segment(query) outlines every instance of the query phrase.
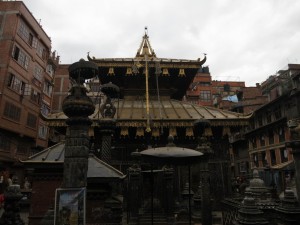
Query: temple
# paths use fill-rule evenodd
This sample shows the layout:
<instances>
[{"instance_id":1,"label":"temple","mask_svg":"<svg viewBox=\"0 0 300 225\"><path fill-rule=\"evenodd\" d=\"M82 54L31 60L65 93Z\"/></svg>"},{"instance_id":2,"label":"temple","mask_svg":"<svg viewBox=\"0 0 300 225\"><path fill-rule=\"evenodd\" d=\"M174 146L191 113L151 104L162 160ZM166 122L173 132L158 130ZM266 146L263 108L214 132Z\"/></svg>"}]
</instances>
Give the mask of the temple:
<instances>
[{"instance_id":1,"label":"temple","mask_svg":"<svg viewBox=\"0 0 300 225\"><path fill-rule=\"evenodd\" d=\"M118 207L122 206L123 216L114 215L114 218L124 218L132 224L148 224L150 212L155 212L155 220L164 220L163 224L170 224L174 223L175 214L179 217L175 219L187 223L189 207L186 202L192 199L194 223L201 220L199 201L200 185L207 185L204 189L203 201L210 205L212 200L213 211L220 209L220 201L231 192L229 148L228 134L248 125L249 116L205 106L200 106L184 101L184 97L188 88L196 75L201 76L206 58L193 60L180 59L158 58L151 45L148 34L146 29L134 58L98 58L87 55L88 61L81 60L77 64L94 63L98 68L98 74L84 82L86 89L95 106L95 111L89 117L92 123L88 132L90 139L90 153L101 161L97 163L103 163L117 169L119 174L127 174L124 180L125 184L122 194L118 188L115 194L110 192L109 197L116 199L121 193L124 197L123 202L118 199ZM166 147L174 148L189 148L206 154L204 165L192 165L191 174L188 175L186 166L164 165L151 165L143 161L140 153L144 150L151 148ZM68 137L69 128L66 123L68 118L64 112L57 112L48 115L45 119L51 130L50 142L58 143ZM60 68L55 80L55 86L65 88L54 93L54 103L66 98L69 86L65 85L68 78L70 84L74 83L67 73L73 65ZM23 162L29 166L46 163L40 160L40 155L30 157L28 162ZM91 200L92 193L96 193L94 183L89 182L89 171L88 173L87 194ZM92 215L97 205L94 201L92 207L88 201L87 206L87 215ZM42 214L41 207L38 212L31 209L32 217L37 217ZM63 155L66 147L59 147L62 153L56 152L57 155ZM43 153L46 157L54 148L50 148ZM77 106L81 104L78 98L73 98ZM95 218L89 217L86 222L93 223ZM39 181L39 176L46 176L41 173L33 176ZM97 218L98 221L108 221L103 218ZM50 205L44 208L44 213L49 209ZM207 215L212 216L209 210ZM124 178L120 175L119 180Z\"/></svg>"}]
</instances>

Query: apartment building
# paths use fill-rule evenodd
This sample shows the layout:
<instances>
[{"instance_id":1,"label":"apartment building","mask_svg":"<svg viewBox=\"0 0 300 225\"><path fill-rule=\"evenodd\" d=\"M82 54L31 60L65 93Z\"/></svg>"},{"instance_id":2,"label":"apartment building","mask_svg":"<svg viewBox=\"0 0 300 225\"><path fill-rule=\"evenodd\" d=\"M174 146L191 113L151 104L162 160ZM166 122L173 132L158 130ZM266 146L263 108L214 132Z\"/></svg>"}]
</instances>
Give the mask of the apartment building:
<instances>
[{"instance_id":1,"label":"apartment building","mask_svg":"<svg viewBox=\"0 0 300 225\"><path fill-rule=\"evenodd\" d=\"M59 58L55 52L51 53L51 40L42 27L22 1L0 1L0 158L2 170L8 168L18 163L19 159L25 159L30 155L48 146L48 129L46 124L43 120L43 115L50 113L52 99L53 81L55 69L58 64Z\"/></svg>"}]
</instances>

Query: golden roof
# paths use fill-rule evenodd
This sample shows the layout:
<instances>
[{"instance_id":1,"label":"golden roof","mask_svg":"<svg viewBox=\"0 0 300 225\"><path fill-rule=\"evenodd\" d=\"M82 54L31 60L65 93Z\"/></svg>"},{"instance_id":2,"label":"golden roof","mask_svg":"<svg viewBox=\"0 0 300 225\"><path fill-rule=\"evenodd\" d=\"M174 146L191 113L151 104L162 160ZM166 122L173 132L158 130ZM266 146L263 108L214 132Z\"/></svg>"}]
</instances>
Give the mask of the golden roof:
<instances>
[{"instance_id":1,"label":"golden roof","mask_svg":"<svg viewBox=\"0 0 300 225\"><path fill-rule=\"evenodd\" d=\"M188 126L193 126L194 121L200 119L205 119L209 120L212 126L239 126L248 125L248 119L251 115L245 115L229 111L226 111L211 107L195 105L191 103L187 102L169 99L162 99L161 101L150 99L149 105L150 119L153 127ZM127 98L128 99L113 100L113 104L117 109L114 119L116 118L117 126L122 127L122 126L129 127L127 126L140 127L146 127L147 116L146 111L146 104L145 99L131 98L133 99ZM51 127L59 126L65 126L66 115L62 112L58 113L50 114L46 119ZM99 110L99 105L96 105L96 111L89 117L94 121L93 126L97 126L97 121L103 119Z\"/></svg>"}]
</instances>

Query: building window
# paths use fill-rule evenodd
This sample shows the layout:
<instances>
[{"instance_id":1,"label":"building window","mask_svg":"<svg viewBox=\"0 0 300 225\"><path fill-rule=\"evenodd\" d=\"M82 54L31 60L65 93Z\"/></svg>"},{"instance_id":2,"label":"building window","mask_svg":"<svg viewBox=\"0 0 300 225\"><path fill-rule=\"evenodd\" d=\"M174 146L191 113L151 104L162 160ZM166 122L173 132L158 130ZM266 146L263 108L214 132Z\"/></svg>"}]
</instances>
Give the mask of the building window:
<instances>
[{"instance_id":1,"label":"building window","mask_svg":"<svg viewBox=\"0 0 300 225\"><path fill-rule=\"evenodd\" d=\"M223 87L225 92L230 92L230 85L228 84L224 84L224 86Z\"/></svg>"},{"instance_id":2,"label":"building window","mask_svg":"<svg viewBox=\"0 0 300 225\"><path fill-rule=\"evenodd\" d=\"M256 149L257 148L256 139L255 137L251 138L249 140L249 145L250 149Z\"/></svg>"},{"instance_id":3,"label":"building window","mask_svg":"<svg viewBox=\"0 0 300 225\"><path fill-rule=\"evenodd\" d=\"M40 124L39 127L39 134L38 132L39 138L46 139L47 137L48 132L48 128L44 125Z\"/></svg>"},{"instance_id":4,"label":"building window","mask_svg":"<svg viewBox=\"0 0 300 225\"><path fill-rule=\"evenodd\" d=\"M262 164L265 168L268 164L267 159L266 152L261 152L261 155L262 159L261 157L262 163Z\"/></svg>"},{"instance_id":5,"label":"building window","mask_svg":"<svg viewBox=\"0 0 300 225\"><path fill-rule=\"evenodd\" d=\"M46 49L42 43L40 42L38 42L37 45L37 55L40 57L44 60L46 60L48 56Z\"/></svg>"},{"instance_id":6,"label":"building window","mask_svg":"<svg viewBox=\"0 0 300 225\"><path fill-rule=\"evenodd\" d=\"M281 162L281 163L289 161L288 160L288 150L285 148L280 148Z\"/></svg>"},{"instance_id":7,"label":"building window","mask_svg":"<svg viewBox=\"0 0 300 225\"><path fill-rule=\"evenodd\" d=\"M264 134L261 134L260 139L260 146L265 146L265 139Z\"/></svg>"},{"instance_id":8,"label":"building window","mask_svg":"<svg viewBox=\"0 0 300 225\"><path fill-rule=\"evenodd\" d=\"M53 65L49 64L48 64L46 68L46 71L52 78L54 74L54 70Z\"/></svg>"},{"instance_id":9,"label":"building window","mask_svg":"<svg viewBox=\"0 0 300 225\"><path fill-rule=\"evenodd\" d=\"M276 164L276 155L275 150L270 150L271 166L272 164L272 166Z\"/></svg>"},{"instance_id":10,"label":"building window","mask_svg":"<svg viewBox=\"0 0 300 225\"><path fill-rule=\"evenodd\" d=\"M211 92L209 91L200 91L200 100L203 101L207 101L207 102L211 101Z\"/></svg>"},{"instance_id":11,"label":"building window","mask_svg":"<svg viewBox=\"0 0 300 225\"><path fill-rule=\"evenodd\" d=\"M268 133L269 145L274 144L274 134L273 130L269 130Z\"/></svg>"},{"instance_id":12,"label":"building window","mask_svg":"<svg viewBox=\"0 0 300 225\"><path fill-rule=\"evenodd\" d=\"M27 43L31 45L32 45L33 36L30 32L28 28L25 24L24 21L21 21L20 24L18 31L19 36Z\"/></svg>"},{"instance_id":13,"label":"building window","mask_svg":"<svg viewBox=\"0 0 300 225\"><path fill-rule=\"evenodd\" d=\"M40 65L35 65L34 71L33 72L33 76L40 82L42 82L43 78L43 71L42 67L38 66Z\"/></svg>"},{"instance_id":14,"label":"building window","mask_svg":"<svg viewBox=\"0 0 300 225\"><path fill-rule=\"evenodd\" d=\"M6 151L10 151L10 149L11 141L5 136L1 134L0 135L0 150Z\"/></svg>"},{"instance_id":15,"label":"building window","mask_svg":"<svg viewBox=\"0 0 300 225\"><path fill-rule=\"evenodd\" d=\"M53 87L52 85L53 84L48 81L46 80L45 79L43 91L46 95L51 96Z\"/></svg>"},{"instance_id":16,"label":"building window","mask_svg":"<svg viewBox=\"0 0 300 225\"><path fill-rule=\"evenodd\" d=\"M278 106L274 109L274 115L276 120L280 119L282 117L281 108L282 107Z\"/></svg>"},{"instance_id":17,"label":"building window","mask_svg":"<svg viewBox=\"0 0 300 225\"><path fill-rule=\"evenodd\" d=\"M31 94L30 99L34 102L38 104L40 104L41 96L41 94L35 90L33 89L31 89Z\"/></svg>"},{"instance_id":18,"label":"building window","mask_svg":"<svg viewBox=\"0 0 300 225\"><path fill-rule=\"evenodd\" d=\"M5 105L4 112L4 116L11 119L16 121L20 121L21 110L22 109L18 107L13 104L12 104L8 102L6 102Z\"/></svg>"},{"instance_id":19,"label":"building window","mask_svg":"<svg viewBox=\"0 0 300 225\"><path fill-rule=\"evenodd\" d=\"M17 146L17 153L26 154L27 153L29 149L28 146L27 146L23 143L19 143Z\"/></svg>"},{"instance_id":20,"label":"building window","mask_svg":"<svg viewBox=\"0 0 300 225\"><path fill-rule=\"evenodd\" d=\"M27 120L27 126L31 127L32 128L36 128L37 121L37 117L31 113L28 113Z\"/></svg>"},{"instance_id":21,"label":"building window","mask_svg":"<svg viewBox=\"0 0 300 225\"><path fill-rule=\"evenodd\" d=\"M199 82L199 85L202 86L210 86L210 82Z\"/></svg>"},{"instance_id":22,"label":"building window","mask_svg":"<svg viewBox=\"0 0 300 225\"><path fill-rule=\"evenodd\" d=\"M263 119L261 115L259 116L258 117L258 126L262 126L263 124Z\"/></svg>"},{"instance_id":23,"label":"building window","mask_svg":"<svg viewBox=\"0 0 300 225\"><path fill-rule=\"evenodd\" d=\"M247 171L247 166L246 162L243 162L239 163L239 172L242 173L246 173Z\"/></svg>"},{"instance_id":24,"label":"building window","mask_svg":"<svg viewBox=\"0 0 300 225\"><path fill-rule=\"evenodd\" d=\"M22 66L23 68L28 69L29 61L29 56L22 50L17 46L15 45L13 49L12 57L18 62L18 64Z\"/></svg>"},{"instance_id":25,"label":"building window","mask_svg":"<svg viewBox=\"0 0 300 225\"><path fill-rule=\"evenodd\" d=\"M50 109L46 104L42 103L41 109L41 113L46 116L50 113Z\"/></svg>"},{"instance_id":26,"label":"building window","mask_svg":"<svg viewBox=\"0 0 300 225\"><path fill-rule=\"evenodd\" d=\"M14 90L15 91L20 94L23 94L24 92L25 87L25 83L23 82L18 78L15 75L11 74L10 74L8 82L8 87Z\"/></svg>"},{"instance_id":27,"label":"building window","mask_svg":"<svg viewBox=\"0 0 300 225\"><path fill-rule=\"evenodd\" d=\"M270 111L268 110L266 114L267 122L267 123L271 123L272 121L272 111Z\"/></svg>"},{"instance_id":28,"label":"building window","mask_svg":"<svg viewBox=\"0 0 300 225\"><path fill-rule=\"evenodd\" d=\"M259 166L258 155L259 154L256 153L252 154L253 165L256 167L258 167Z\"/></svg>"},{"instance_id":29,"label":"building window","mask_svg":"<svg viewBox=\"0 0 300 225\"><path fill-rule=\"evenodd\" d=\"M278 130L279 142L284 142L285 140L285 133L283 128L279 128Z\"/></svg>"}]
</instances>

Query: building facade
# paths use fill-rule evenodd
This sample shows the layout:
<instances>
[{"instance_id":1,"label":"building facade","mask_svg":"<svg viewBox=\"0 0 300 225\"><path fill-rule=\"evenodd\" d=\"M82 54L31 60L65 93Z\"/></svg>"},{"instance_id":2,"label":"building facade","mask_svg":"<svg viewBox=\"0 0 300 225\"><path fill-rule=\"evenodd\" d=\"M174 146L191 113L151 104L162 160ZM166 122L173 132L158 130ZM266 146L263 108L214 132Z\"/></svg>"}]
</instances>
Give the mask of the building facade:
<instances>
[{"instance_id":1,"label":"building facade","mask_svg":"<svg viewBox=\"0 0 300 225\"><path fill-rule=\"evenodd\" d=\"M55 53L51 53L51 39L45 32L39 23L33 16L22 1L0 1L0 8L0 79L0 156L2 164L2 168L8 168L20 159L24 159L33 153L48 146L48 129L40 114L47 115L51 109L54 72L59 59Z\"/></svg>"},{"instance_id":2,"label":"building facade","mask_svg":"<svg viewBox=\"0 0 300 225\"><path fill-rule=\"evenodd\" d=\"M286 187L286 180L294 177L293 158L291 149L286 147L286 142L290 141L291 137L290 129L287 124L288 120L298 117L299 111L296 106L297 98L292 96L291 93L297 91L297 79L300 69L299 65L289 64L287 68L279 71L276 75L269 77L266 81L262 83L262 90L264 95L268 97L269 102L255 110L250 121L250 125L248 129L245 133L245 136L248 141L251 168L257 168L260 170L271 174L270 182L277 187L277 191L282 192Z\"/></svg>"}]
</instances>

